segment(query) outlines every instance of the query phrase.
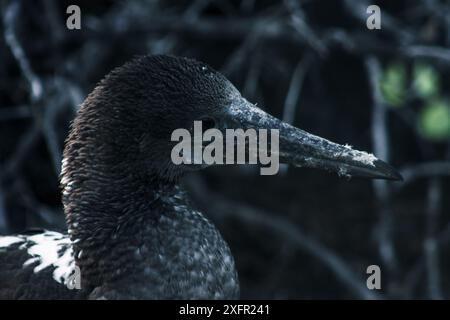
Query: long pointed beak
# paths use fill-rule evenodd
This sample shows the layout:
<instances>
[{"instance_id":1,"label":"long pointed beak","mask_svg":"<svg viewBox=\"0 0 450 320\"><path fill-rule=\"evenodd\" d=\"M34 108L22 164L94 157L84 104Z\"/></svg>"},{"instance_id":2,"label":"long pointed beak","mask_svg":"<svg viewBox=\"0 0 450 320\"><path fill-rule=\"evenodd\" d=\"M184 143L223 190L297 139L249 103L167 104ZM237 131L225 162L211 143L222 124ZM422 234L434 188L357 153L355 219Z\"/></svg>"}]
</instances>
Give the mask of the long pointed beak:
<instances>
[{"instance_id":1,"label":"long pointed beak","mask_svg":"<svg viewBox=\"0 0 450 320\"><path fill-rule=\"evenodd\" d=\"M373 155L365 152L352 149L350 146L337 144L330 141L297 128L285 123L263 111L243 98L238 98L230 107L224 124L228 128L240 128L244 130L251 128L256 130L261 129L275 129L279 130L279 156L280 162L289 164L300 167L304 167L317 168L336 172L341 176L355 176L369 178L393 180L402 180L402 176L397 171L384 161L380 160Z\"/></svg>"}]
</instances>

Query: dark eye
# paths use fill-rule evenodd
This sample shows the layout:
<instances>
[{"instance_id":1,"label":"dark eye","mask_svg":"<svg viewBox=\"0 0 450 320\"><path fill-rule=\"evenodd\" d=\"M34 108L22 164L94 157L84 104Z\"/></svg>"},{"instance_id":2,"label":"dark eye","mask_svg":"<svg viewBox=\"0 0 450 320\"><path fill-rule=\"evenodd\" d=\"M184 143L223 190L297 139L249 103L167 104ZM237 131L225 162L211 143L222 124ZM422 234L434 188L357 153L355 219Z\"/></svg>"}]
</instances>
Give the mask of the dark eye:
<instances>
[{"instance_id":1,"label":"dark eye","mask_svg":"<svg viewBox=\"0 0 450 320\"><path fill-rule=\"evenodd\" d=\"M205 131L209 129L215 128L216 126L216 121L212 118L208 117L204 117L206 118L201 119L202 123L202 127L203 131Z\"/></svg>"}]
</instances>

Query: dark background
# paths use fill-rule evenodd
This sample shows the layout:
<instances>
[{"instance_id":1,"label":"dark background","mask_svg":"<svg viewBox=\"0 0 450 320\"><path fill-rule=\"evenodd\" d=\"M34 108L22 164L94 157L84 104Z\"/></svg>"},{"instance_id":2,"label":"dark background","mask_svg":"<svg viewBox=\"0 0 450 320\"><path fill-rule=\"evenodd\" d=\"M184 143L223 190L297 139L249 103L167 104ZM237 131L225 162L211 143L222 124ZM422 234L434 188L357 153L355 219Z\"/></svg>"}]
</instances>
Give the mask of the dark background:
<instances>
[{"instance_id":1,"label":"dark background","mask_svg":"<svg viewBox=\"0 0 450 320\"><path fill-rule=\"evenodd\" d=\"M268 1L247 0L241 1L210 0L176 1L40 1L1 1L0 48L0 234L9 234L35 227L54 229L65 228L58 183L61 154L69 123L76 113L77 107L105 74L138 54L171 53L204 61L223 73L239 88L245 97L270 113L301 128L339 143L348 143L357 149L369 151L398 168L406 179L403 183L339 178L335 175L311 169L285 168L276 176L261 176L254 166L215 167L186 177L183 182L197 204L217 226L232 249L239 273L243 298L450 298L450 205L449 201L450 147L449 69L450 65L450 2L437 0L409 1ZM366 267L373 264L380 265L382 274L382 291L366 290ZM81 30L66 29L66 6L75 3L81 7ZM381 8L381 30L367 30L368 4L378 4Z\"/></svg>"}]
</instances>

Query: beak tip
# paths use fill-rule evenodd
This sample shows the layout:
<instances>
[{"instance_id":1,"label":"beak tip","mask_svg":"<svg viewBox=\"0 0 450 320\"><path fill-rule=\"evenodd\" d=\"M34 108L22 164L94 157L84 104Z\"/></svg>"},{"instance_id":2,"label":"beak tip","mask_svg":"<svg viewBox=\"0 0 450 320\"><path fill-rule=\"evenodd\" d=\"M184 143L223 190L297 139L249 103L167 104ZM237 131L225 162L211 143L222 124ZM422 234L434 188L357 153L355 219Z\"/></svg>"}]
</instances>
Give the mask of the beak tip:
<instances>
[{"instance_id":1,"label":"beak tip","mask_svg":"<svg viewBox=\"0 0 450 320\"><path fill-rule=\"evenodd\" d=\"M374 164L379 174L376 178L400 182L404 180L401 174L395 169L390 165L383 161L379 160L377 160Z\"/></svg>"},{"instance_id":2,"label":"beak tip","mask_svg":"<svg viewBox=\"0 0 450 320\"><path fill-rule=\"evenodd\" d=\"M394 179L393 179L394 181L403 182L404 180L401 174L397 172L396 171L396 175Z\"/></svg>"},{"instance_id":3,"label":"beak tip","mask_svg":"<svg viewBox=\"0 0 450 320\"><path fill-rule=\"evenodd\" d=\"M393 175L389 177L385 180L392 180L390 181L400 182L404 181L404 180L401 174L397 172L395 172L392 174Z\"/></svg>"}]
</instances>

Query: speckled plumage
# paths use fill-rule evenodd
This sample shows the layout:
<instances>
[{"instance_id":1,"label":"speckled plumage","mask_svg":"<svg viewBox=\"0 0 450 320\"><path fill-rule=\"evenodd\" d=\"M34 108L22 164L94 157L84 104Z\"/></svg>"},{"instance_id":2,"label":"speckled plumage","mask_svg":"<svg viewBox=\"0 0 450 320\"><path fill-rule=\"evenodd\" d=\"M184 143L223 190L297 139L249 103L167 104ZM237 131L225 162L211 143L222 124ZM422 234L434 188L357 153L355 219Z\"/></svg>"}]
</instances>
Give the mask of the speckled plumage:
<instances>
[{"instance_id":1,"label":"speckled plumage","mask_svg":"<svg viewBox=\"0 0 450 320\"><path fill-rule=\"evenodd\" d=\"M370 154L337 144L289 125L269 115L244 99L233 85L223 76L202 63L189 59L166 56L149 56L136 59L113 71L105 77L83 103L73 123L65 146L61 177L62 199L68 227L68 235L45 232L37 235L0 238L0 298L166 299L202 299L235 298L239 296L238 279L230 250L216 228L200 213L194 209L178 186L178 180L187 171L203 168L203 164L174 164L171 160L171 151L178 142L172 141L171 136L175 129L185 129L192 135L194 121L203 120L211 127L217 127L221 133L230 129L278 129L280 136L278 154L282 162L334 171L343 176L359 175L363 177L400 180L401 176L389 165ZM81 290L69 290L64 285L72 274L72 268L81 272Z\"/></svg>"},{"instance_id":2,"label":"speckled plumage","mask_svg":"<svg viewBox=\"0 0 450 320\"><path fill-rule=\"evenodd\" d=\"M55 259L71 256L81 271L81 290L70 290L53 278L59 262L49 263L43 270L36 270L39 261L39 253L31 251L32 239L19 235L20 241L4 238L4 245L0 247L0 299L18 298L141 299L198 299L239 298L239 286L233 259L228 246L214 226L199 212L193 209L177 185L178 179L188 169L171 163L170 156L171 149L170 134L175 128L188 128L196 120L218 108L227 106L239 93L225 78L202 63L183 58L165 56L139 57L111 72L86 99L73 123L65 147L61 179L64 209L68 227L68 235L53 235L65 244L51 247L58 251ZM41 236L41 249L47 246L50 237Z\"/></svg>"}]
</instances>

